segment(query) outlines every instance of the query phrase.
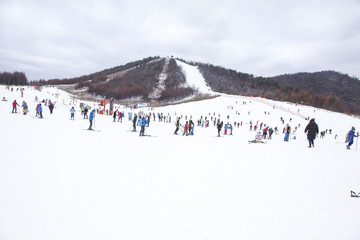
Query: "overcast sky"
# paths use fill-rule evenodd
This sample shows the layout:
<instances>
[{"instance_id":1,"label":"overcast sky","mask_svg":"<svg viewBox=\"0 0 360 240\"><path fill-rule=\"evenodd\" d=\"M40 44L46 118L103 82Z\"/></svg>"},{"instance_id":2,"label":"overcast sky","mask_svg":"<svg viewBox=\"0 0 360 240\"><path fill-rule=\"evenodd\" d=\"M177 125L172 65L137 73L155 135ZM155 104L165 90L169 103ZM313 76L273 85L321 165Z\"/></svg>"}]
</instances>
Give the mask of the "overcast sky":
<instances>
[{"instance_id":1,"label":"overcast sky","mask_svg":"<svg viewBox=\"0 0 360 240\"><path fill-rule=\"evenodd\" d=\"M24 71L30 80L75 77L95 72L151 56L167 57L172 55L179 58L213 64L258 76L273 76L286 73L311 72L326 70L334 70L360 78L360 0L223 0L212 1L180 0L139 1L105 0L98 1L86 0L0 0L0 71Z\"/></svg>"}]
</instances>

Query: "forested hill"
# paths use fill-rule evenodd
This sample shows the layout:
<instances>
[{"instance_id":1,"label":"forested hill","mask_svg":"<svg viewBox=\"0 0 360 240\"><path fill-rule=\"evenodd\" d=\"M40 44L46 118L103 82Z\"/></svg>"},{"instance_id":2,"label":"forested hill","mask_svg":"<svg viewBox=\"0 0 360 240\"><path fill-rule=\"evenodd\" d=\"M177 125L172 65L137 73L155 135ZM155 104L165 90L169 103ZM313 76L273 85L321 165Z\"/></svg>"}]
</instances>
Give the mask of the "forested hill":
<instances>
[{"instance_id":1,"label":"forested hill","mask_svg":"<svg viewBox=\"0 0 360 240\"><path fill-rule=\"evenodd\" d=\"M321 72L307 73L285 74L283 75L272 77L273 80L276 81L282 85L285 86L296 88L300 90L305 90L312 93L325 95L326 96L335 96L341 99L343 103L347 105L346 107L351 109L355 109L359 112L360 100L360 82L357 78L351 77L348 75L333 71L319 71Z\"/></svg>"}]
</instances>

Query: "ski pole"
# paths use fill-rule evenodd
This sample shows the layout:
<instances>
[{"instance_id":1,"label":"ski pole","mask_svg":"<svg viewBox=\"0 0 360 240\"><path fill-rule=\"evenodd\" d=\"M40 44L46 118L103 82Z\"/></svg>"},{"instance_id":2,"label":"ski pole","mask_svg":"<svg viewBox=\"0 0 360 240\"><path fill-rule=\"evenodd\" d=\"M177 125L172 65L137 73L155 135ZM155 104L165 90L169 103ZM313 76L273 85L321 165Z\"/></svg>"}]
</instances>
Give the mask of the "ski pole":
<instances>
[{"instance_id":1,"label":"ski pole","mask_svg":"<svg viewBox=\"0 0 360 240\"><path fill-rule=\"evenodd\" d=\"M95 127L95 116L93 120L94 120L94 129Z\"/></svg>"},{"instance_id":2,"label":"ski pole","mask_svg":"<svg viewBox=\"0 0 360 240\"><path fill-rule=\"evenodd\" d=\"M357 136L356 147L356 151L357 149L358 143L359 133Z\"/></svg>"}]
</instances>

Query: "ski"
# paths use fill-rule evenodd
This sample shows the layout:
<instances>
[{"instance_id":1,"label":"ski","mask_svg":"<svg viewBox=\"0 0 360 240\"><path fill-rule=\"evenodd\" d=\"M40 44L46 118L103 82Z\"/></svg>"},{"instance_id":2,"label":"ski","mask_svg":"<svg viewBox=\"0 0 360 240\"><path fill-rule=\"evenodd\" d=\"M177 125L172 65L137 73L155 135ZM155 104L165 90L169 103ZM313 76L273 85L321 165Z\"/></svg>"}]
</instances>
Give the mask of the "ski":
<instances>
[{"instance_id":1,"label":"ski","mask_svg":"<svg viewBox=\"0 0 360 240\"><path fill-rule=\"evenodd\" d=\"M82 129L85 130L97 132L100 132L100 130L90 129Z\"/></svg>"}]
</instances>

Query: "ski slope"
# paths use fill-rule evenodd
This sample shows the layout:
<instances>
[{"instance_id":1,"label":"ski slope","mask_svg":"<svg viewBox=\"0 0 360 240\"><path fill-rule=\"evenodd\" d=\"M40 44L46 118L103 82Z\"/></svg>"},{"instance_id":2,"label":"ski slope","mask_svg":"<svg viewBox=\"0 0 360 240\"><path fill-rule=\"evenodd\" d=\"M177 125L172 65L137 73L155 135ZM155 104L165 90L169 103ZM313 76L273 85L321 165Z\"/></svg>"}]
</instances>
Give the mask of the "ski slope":
<instances>
[{"instance_id":1,"label":"ski slope","mask_svg":"<svg viewBox=\"0 0 360 240\"><path fill-rule=\"evenodd\" d=\"M197 90L200 92L198 93L207 94L215 94L208 85L199 70L197 66L192 66L181 61L177 60L176 59L176 63L181 67L184 74L186 78L187 84L187 86Z\"/></svg>"},{"instance_id":2,"label":"ski slope","mask_svg":"<svg viewBox=\"0 0 360 240\"><path fill-rule=\"evenodd\" d=\"M0 102L1 149L0 168L0 240L77 239L81 240L100 239L171 239L176 240L209 239L220 240L259 239L301 240L305 239L350 240L360 239L360 198L350 198L350 191L360 193L360 145L356 151L356 141L350 150L345 149L345 135L352 126L360 130L360 120L350 116L305 106L254 98L224 95L214 99L151 109L128 110L122 106L116 106L128 116L128 112L162 113L172 117L171 124L152 119L146 133L151 137L139 137L139 132L131 132L131 122L126 117L122 123L113 121L112 116L96 115L95 131L88 131L89 121L81 118L79 106L80 101L55 88L44 88L40 91L26 86L23 99L18 91L9 91L0 85L0 97L9 100ZM233 135L223 135L217 138L217 129L211 123L209 128L198 127L195 121L201 117L211 118L214 114L226 123L243 122L242 126L234 128ZM281 130L264 144L249 144L248 140L254 139L255 131L249 131L249 121L263 123ZM332 133L315 140L315 148L309 149L304 129L308 121L301 116L314 117L321 131L332 128ZM181 115L182 125L191 116L195 123L195 136L174 135L174 120ZM36 118L34 112L36 106L35 97L57 101L53 114L44 106L44 119ZM12 103L15 99L21 104L23 100L27 101L30 111L27 115L11 113ZM282 129L287 124L298 127L296 138L284 143ZM69 120L71 105L76 107L75 120ZM96 103L86 103L93 107L97 107ZM285 120L284 124L280 122L281 117Z\"/></svg>"}]
</instances>

